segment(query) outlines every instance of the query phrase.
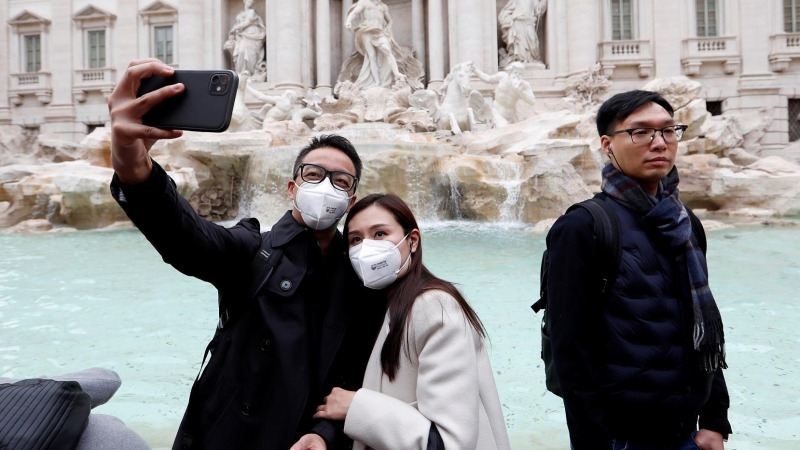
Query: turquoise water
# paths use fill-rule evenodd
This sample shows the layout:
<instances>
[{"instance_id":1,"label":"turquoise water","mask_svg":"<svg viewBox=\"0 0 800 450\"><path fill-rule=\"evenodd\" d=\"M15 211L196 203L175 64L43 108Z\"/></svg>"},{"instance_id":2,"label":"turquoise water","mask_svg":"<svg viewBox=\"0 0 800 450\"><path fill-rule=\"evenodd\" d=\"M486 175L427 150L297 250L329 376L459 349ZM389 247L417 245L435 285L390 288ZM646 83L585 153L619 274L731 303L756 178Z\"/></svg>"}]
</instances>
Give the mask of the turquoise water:
<instances>
[{"instance_id":1,"label":"turquoise water","mask_svg":"<svg viewBox=\"0 0 800 450\"><path fill-rule=\"evenodd\" d=\"M119 416L155 447L170 446L206 344L215 330L216 294L211 286L184 276L165 264L137 231L121 231L0 237L0 376L25 377L64 373L92 366L108 367L118 372L124 383L112 401L96 411ZM730 415L734 430L728 449L800 449L800 295L795 287L800 279L800 227L774 228L758 227L721 230L709 233L711 284L725 320L730 369L726 371L732 405ZM514 449L568 449L568 441L561 400L545 391L539 354L538 317L528 308L538 295L539 262L545 237L513 226L439 223L423 227L426 263L437 275L458 283L483 320L489 331L492 361Z\"/></svg>"}]
</instances>

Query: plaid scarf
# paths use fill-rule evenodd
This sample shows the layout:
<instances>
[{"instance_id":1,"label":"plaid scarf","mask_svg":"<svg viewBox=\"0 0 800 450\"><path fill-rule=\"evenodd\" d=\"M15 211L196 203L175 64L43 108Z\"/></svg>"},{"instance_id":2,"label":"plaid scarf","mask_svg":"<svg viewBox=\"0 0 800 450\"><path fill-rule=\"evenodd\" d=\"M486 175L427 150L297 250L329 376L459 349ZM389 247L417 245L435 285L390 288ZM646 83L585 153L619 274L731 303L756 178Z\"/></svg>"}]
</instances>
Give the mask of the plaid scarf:
<instances>
[{"instance_id":1,"label":"plaid scarf","mask_svg":"<svg viewBox=\"0 0 800 450\"><path fill-rule=\"evenodd\" d=\"M723 327L720 313L708 284L708 280L700 259L701 249L695 248L690 237L692 233L691 221L686 210L679 197L679 176L675 166L659 184L657 195L654 197L645 192L637 182L609 164L603 169L602 191L633 212L642 216L646 226L654 230L673 248L681 248L685 251L678 256L678 261L685 260L690 284L694 318L693 337L694 349L700 353L700 369L708 373L714 373L719 367L726 368Z\"/></svg>"}]
</instances>

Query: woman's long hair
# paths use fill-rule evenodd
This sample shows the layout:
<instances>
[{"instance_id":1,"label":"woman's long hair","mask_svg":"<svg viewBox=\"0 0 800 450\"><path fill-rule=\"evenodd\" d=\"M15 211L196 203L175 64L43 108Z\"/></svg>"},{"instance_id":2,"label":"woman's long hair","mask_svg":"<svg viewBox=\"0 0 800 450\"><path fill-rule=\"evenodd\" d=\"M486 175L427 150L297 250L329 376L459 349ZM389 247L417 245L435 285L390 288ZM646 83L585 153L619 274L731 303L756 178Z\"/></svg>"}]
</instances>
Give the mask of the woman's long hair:
<instances>
[{"instance_id":1,"label":"woman's long hair","mask_svg":"<svg viewBox=\"0 0 800 450\"><path fill-rule=\"evenodd\" d=\"M483 338L486 334L483 325L477 315L454 285L433 275L422 263L422 247L420 238L415 253L411 256L407 273L404 277L394 282L387 290L388 308L391 327L381 352L381 364L383 372L388 376L390 380L394 380L399 366L401 349L404 338L408 341L407 325L416 298L427 291L440 290L452 296L459 304L469 322ZM346 240L351 219L370 206L379 206L390 212L402 227L405 235L419 228L413 213L404 201L394 194L371 194L358 201L349 212L344 227L344 235ZM410 346L406 345L406 356L410 358Z\"/></svg>"}]
</instances>

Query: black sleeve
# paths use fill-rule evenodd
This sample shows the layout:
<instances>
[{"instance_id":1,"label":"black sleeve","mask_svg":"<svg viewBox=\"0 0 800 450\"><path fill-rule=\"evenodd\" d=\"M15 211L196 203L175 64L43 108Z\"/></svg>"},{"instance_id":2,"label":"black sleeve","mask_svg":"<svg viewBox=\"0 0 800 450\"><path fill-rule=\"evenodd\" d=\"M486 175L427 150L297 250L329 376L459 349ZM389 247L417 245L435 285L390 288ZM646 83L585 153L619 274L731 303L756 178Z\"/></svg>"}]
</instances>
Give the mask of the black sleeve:
<instances>
[{"instance_id":1,"label":"black sleeve","mask_svg":"<svg viewBox=\"0 0 800 450\"><path fill-rule=\"evenodd\" d=\"M435 424L431 422L431 427L429 432L429 436L427 446L427 450L445 450L444 444L440 434Z\"/></svg>"},{"instance_id":2,"label":"black sleeve","mask_svg":"<svg viewBox=\"0 0 800 450\"><path fill-rule=\"evenodd\" d=\"M334 421L323 419L315 421L316 422L309 432L310 433L316 434L323 438L326 442L327 450L338 450L342 435L344 436L343 426L344 422L342 421Z\"/></svg>"},{"instance_id":3,"label":"black sleeve","mask_svg":"<svg viewBox=\"0 0 800 450\"><path fill-rule=\"evenodd\" d=\"M592 351L596 348L600 319L600 308L597 249L594 237L594 225L591 215L581 208L559 218L547 236L547 240L550 262L548 280L548 312L554 365L562 393L571 442L575 450L608 449L611 445L611 437L605 425L604 409L600 399L600 390L596 369L591 360Z\"/></svg>"},{"instance_id":4,"label":"black sleeve","mask_svg":"<svg viewBox=\"0 0 800 450\"><path fill-rule=\"evenodd\" d=\"M705 405L701 408L699 415L699 428L721 433L726 438L732 431L727 415L730 404L728 392L722 368L718 368L714 375L711 388L711 393L709 398Z\"/></svg>"},{"instance_id":5,"label":"black sleeve","mask_svg":"<svg viewBox=\"0 0 800 450\"><path fill-rule=\"evenodd\" d=\"M208 282L220 289L229 283L241 283L259 247L261 237L257 219L245 219L229 230L200 217L183 197L178 193L174 182L159 164L153 161L153 170L145 182L135 185L124 185L114 173L111 185L111 193L135 225L162 256L163 260L185 274Z\"/></svg>"}]
</instances>

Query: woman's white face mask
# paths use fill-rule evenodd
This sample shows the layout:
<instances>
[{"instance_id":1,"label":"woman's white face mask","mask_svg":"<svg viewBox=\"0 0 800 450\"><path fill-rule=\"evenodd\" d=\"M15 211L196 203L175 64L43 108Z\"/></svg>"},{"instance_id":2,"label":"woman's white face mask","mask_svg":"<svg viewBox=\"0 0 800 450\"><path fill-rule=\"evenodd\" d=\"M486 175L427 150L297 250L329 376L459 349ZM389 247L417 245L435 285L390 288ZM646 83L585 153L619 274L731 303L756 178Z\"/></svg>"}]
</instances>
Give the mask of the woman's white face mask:
<instances>
[{"instance_id":1,"label":"woman's white face mask","mask_svg":"<svg viewBox=\"0 0 800 450\"><path fill-rule=\"evenodd\" d=\"M404 263L398 247L408 237L408 233L397 245L387 240L375 240L365 239L349 250L349 256L354 270L367 288L380 290L390 285L396 280L399 273L410 260L411 252Z\"/></svg>"},{"instance_id":2,"label":"woman's white face mask","mask_svg":"<svg viewBox=\"0 0 800 450\"><path fill-rule=\"evenodd\" d=\"M323 230L329 228L337 222L346 213L351 197L346 192L335 188L328 177L318 184L306 182L297 186L297 193L295 197L294 204L307 226L316 230Z\"/></svg>"}]
</instances>

